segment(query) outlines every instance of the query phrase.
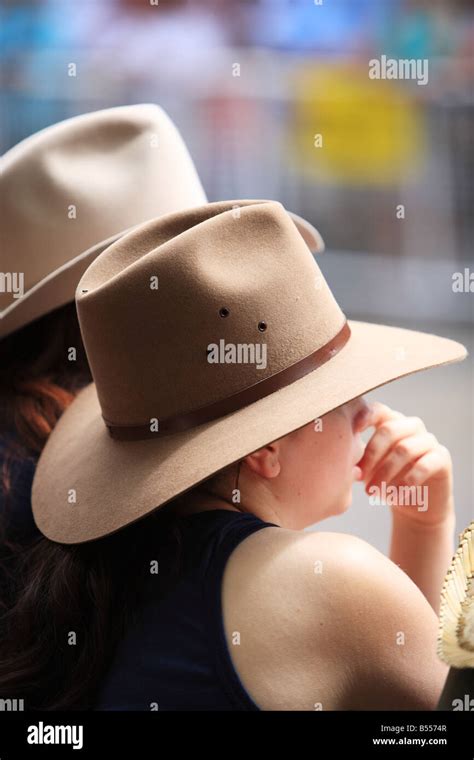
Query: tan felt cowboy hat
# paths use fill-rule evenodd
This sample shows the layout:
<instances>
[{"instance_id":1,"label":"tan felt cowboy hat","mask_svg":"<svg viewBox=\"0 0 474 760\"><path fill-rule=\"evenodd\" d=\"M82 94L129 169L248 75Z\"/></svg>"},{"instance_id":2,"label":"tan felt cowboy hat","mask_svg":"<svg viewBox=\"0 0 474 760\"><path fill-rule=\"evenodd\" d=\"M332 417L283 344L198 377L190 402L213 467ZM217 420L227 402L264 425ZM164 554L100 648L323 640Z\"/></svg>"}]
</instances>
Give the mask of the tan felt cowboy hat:
<instances>
[{"instance_id":1,"label":"tan felt cowboy hat","mask_svg":"<svg viewBox=\"0 0 474 760\"><path fill-rule=\"evenodd\" d=\"M463 345L442 337L383 325L346 321L315 260L283 206L277 202L244 200L214 203L145 223L112 245L90 265L78 285L76 300L82 333L95 383L84 389L60 419L39 460L31 496L36 525L49 539L68 544L79 543L107 535L141 518L233 462L373 388L422 369L463 359L467 354Z\"/></svg>"},{"instance_id":2,"label":"tan felt cowboy hat","mask_svg":"<svg viewBox=\"0 0 474 760\"><path fill-rule=\"evenodd\" d=\"M47 128L21 142L3 156L0 183L1 232L0 279L0 339L50 311L73 300L77 283L87 267L96 256L133 226L158 216L205 203L207 199L189 153L178 131L166 113L157 105L142 104L113 108L78 116ZM312 250L323 249L322 239L306 221L294 215L294 220Z\"/></svg>"},{"instance_id":3,"label":"tan felt cowboy hat","mask_svg":"<svg viewBox=\"0 0 474 760\"><path fill-rule=\"evenodd\" d=\"M131 227L157 216L204 203L207 199L186 146L172 121L160 107L152 104L142 104L107 109L75 117L49 127L22 141L3 156L0 189L2 245L0 263L0 339L50 311L73 300L78 281L94 257Z\"/></svg>"}]
</instances>

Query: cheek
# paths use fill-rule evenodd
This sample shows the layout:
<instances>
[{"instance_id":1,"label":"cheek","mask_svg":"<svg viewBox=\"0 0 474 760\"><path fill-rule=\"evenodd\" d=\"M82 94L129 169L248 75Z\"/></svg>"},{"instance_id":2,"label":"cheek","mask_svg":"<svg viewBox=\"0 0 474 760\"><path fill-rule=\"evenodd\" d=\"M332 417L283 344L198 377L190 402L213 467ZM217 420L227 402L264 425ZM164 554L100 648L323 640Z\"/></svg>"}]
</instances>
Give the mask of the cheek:
<instances>
[{"instance_id":1,"label":"cheek","mask_svg":"<svg viewBox=\"0 0 474 760\"><path fill-rule=\"evenodd\" d=\"M332 472L339 472L343 471L352 465L354 449L354 436L350 422L342 413L331 419L330 424L327 425L325 433L321 442L323 444L321 453L326 464Z\"/></svg>"},{"instance_id":2,"label":"cheek","mask_svg":"<svg viewBox=\"0 0 474 760\"><path fill-rule=\"evenodd\" d=\"M299 430L291 450L291 474L301 483L306 483L308 487L315 481L322 490L326 491L328 487L334 489L341 480L345 482L347 474L352 474L352 467L354 451L354 439L351 424L345 414L336 410L322 419L322 429L319 429L312 423L303 430Z\"/></svg>"}]
</instances>

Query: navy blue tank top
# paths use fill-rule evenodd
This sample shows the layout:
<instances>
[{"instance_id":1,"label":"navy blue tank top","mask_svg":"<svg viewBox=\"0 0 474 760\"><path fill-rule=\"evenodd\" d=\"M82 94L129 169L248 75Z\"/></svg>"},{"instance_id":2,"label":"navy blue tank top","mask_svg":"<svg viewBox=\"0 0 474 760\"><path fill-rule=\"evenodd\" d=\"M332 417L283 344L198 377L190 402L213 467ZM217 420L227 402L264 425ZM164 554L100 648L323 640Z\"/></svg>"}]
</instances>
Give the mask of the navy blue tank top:
<instances>
[{"instance_id":1,"label":"navy blue tank top","mask_svg":"<svg viewBox=\"0 0 474 760\"><path fill-rule=\"evenodd\" d=\"M260 710L243 686L231 660L223 625L221 591L222 580L227 560L238 544L251 534L267 526L278 527L273 523L263 521L254 515L221 509L214 509L180 517L183 553L187 558L185 571L167 594L154 600L152 591L142 602L139 615L118 645L112 664L101 686L94 710L213 710Z\"/></svg>"}]
</instances>

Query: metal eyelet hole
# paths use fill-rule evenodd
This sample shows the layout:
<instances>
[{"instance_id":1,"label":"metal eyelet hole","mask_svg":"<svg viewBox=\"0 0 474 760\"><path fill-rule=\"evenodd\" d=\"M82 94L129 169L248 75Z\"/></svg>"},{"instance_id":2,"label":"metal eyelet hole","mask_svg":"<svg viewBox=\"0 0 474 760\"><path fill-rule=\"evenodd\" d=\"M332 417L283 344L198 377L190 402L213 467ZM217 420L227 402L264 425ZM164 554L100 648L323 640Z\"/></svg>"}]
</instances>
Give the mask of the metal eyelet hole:
<instances>
[{"instance_id":1,"label":"metal eyelet hole","mask_svg":"<svg viewBox=\"0 0 474 760\"><path fill-rule=\"evenodd\" d=\"M264 321L260 321L258 324L258 330L262 332L264 332L267 328L267 323Z\"/></svg>"},{"instance_id":2,"label":"metal eyelet hole","mask_svg":"<svg viewBox=\"0 0 474 760\"><path fill-rule=\"evenodd\" d=\"M219 310L219 316L223 318L229 316L230 312L229 308L223 307Z\"/></svg>"}]
</instances>

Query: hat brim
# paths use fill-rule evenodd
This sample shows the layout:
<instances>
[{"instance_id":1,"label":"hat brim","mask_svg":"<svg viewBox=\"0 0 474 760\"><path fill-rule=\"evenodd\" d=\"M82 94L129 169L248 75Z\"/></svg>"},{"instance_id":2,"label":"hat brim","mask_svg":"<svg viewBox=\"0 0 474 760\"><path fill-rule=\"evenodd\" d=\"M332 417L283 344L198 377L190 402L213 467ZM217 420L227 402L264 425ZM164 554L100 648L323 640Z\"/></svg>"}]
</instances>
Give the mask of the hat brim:
<instances>
[{"instance_id":1,"label":"hat brim","mask_svg":"<svg viewBox=\"0 0 474 760\"><path fill-rule=\"evenodd\" d=\"M322 253L325 249L325 243L319 231L310 223L307 220L295 213L287 210L287 212L294 222L305 242L313 254L316 253Z\"/></svg>"},{"instance_id":2,"label":"hat brim","mask_svg":"<svg viewBox=\"0 0 474 760\"><path fill-rule=\"evenodd\" d=\"M0 315L0 339L4 338L48 313L74 300L77 284L92 261L107 248L134 228L130 227L96 244L49 274L29 290L20 298L12 302Z\"/></svg>"},{"instance_id":3,"label":"hat brim","mask_svg":"<svg viewBox=\"0 0 474 760\"><path fill-rule=\"evenodd\" d=\"M396 379L427 368L462 360L468 354L464 346L450 339L396 327L353 321L349 321L352 336L342 350L322 366L293 383L235 412L187 431L159 438L128 442L111 439L104 424L94 385L86 387L65 412L52 433L40 458L33 483L32 502L34 519L40 531L51 540L66 544L76 544L100 538L142 518L235 461L299 428L354 398Z\"/></svg>"},{"instance_id":4,"label":"hat brim","mask_svg":"<svg viewBox=\"0 0 474 760\"><path fill-rule=\"evenodd\" d=\"M139 227L141 223L128 228L96 244L49 274L29 290L20 298L16 299L4 310L0 312L0 340L48 313L74 300L77 286L83 274L96 257L112 244ZM291 211L287 211L312 253L321 253L324 249L324 243L319 231L303 218Z\"/></svg>"}]
</instances>

